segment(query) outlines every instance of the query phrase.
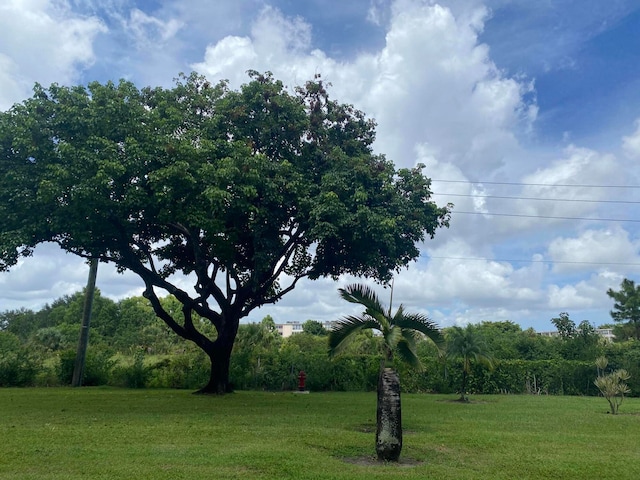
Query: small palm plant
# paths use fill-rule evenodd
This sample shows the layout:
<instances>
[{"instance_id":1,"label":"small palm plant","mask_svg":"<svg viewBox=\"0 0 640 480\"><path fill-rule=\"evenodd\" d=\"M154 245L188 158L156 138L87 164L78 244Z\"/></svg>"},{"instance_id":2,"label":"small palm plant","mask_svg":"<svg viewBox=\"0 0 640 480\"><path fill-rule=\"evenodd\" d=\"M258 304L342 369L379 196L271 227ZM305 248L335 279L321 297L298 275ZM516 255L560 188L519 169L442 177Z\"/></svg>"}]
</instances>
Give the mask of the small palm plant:
<instances>
[{"instance_id":1,"label":"small palm plant","mask_svg":"<svg viewBox=\"0 0 640 480\"><path fill-rule=\"evenodd\" d=\"M377 413L376 450L379 461L398 461L402 447L402 436L400 386L398 374L391 366L395 355L417 368L423 368L416 351L416 343L425 336L438 345L444 341L439 328L424 315L407 313L401 304L393 315L391 305L386 310L374 291L365 285L354 284L338 290L341 297L348 302L362 305L366 309L361 316L347 316L337 322L329 335L329 354L334 356L340 353L357 332L368 329L380 331L382 338L382 354L377 393Z\"/></svg>"},{"instance_id":2,"label":"small palm plant","mask_svg":"<svg viewBox=\"0 0 640 480\"><path fill-rule=\"evenodd\" d=\"M606 357L599 357L596 361L596 366L598 369L598 376L594 382L596 386L609 403L610 407L610 413L616 415L623 400L625 395L631 392L626 382L630 378L630 374L625 369L618 369L608 374L604 373L608 363Z\"/></svg>"},{"instance_id":3,"label":"small palm plant","mask_svg":"<svg viewBox=\"0 0 640 480\"><path fill-rule=\"evenodd\" d=\"M463 328L454 325L447 333L446 357L450 359L457 359L462 361L462 376L459 401L464 402L468 402L467 391L468 380L472 372L472 362L483 364L489 368L493 368L494 362L482 337L470 326Z\"/></svg>"}]
</instances>

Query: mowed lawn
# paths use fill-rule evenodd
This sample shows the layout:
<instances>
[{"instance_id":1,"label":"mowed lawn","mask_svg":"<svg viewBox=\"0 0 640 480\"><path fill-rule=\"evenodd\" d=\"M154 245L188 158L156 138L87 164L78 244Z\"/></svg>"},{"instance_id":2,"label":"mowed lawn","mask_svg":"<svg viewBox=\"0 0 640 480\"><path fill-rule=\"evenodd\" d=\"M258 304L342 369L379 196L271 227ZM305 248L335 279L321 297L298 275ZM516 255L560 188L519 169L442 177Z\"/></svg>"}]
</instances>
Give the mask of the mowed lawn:
<instances>
[{"instance_id":1,"label":"mowed lawn","mask_svg":"<svg viewBox=\"0 0 640 480\"><path fill-rule=\"evenodd\" d=\"M605 399L590 397L510 396L476 396L470 405L450 401L456 396L403 394L404 448L400 465L383 465L374 463L375 393L286 393L240 392L222 397L197 396L186 391L95 388L0 389L0 479L270 479L387 479L391 478L440 479L640 479L640 399L626 399L618 416L608 415Z\"/></svg>"}]
</instances>

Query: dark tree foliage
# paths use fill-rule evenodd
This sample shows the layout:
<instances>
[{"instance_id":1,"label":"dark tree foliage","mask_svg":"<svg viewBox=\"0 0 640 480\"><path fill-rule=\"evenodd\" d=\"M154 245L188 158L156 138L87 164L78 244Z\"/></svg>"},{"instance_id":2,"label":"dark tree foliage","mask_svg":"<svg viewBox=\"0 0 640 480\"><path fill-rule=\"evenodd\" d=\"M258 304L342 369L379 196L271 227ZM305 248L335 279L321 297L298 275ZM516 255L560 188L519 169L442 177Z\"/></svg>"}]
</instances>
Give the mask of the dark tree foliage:
<instances>
[{"instance_id":1,"label":"dark tree foliage","mask_svg":"<svg viewBox=\"0 0 640 480\"><path fill-rule=\"evenodd\" d=\"M607 290L607 295L614 300L614 310L610 312L613 319L617 322L626 322L633 336L636 340L640 340L640 285L635 285L634 281L625 278L622 282L618 291L611 289Z\"/></svg>"},{"instance_id":2,"label":"dark tree foliage","mask_svg":"<svg viewBox=\"0 0 640 480\"><path fill-rule=\"evenodd\" d=\"M439 207L431 201L430 180L422 174L422 167L396 170L392 162L372 152L376 124L355 108L331 100L320 78L291 92L269 74L250 73L250 81L238 91L231 91L224 81L214 86L198 75L180 76L173 88L138 88L126 81L69 88L55 85L45 88L37 85L31 98L0 115L0 270L8 269L42 242L55 242L67 252L115 264L120 271L130 270L141 278L154 311L176 334L197 344L212 361L210 381L201 391L221 394L229 390L229 361L240 320L259 306L277 302L304 278L336 277L345 273L385 280L419 255L417 244L449 222L449 207ZM182 307L177 311L165 310L159 296L162 292L172 294ZM180 287L177 275L192 278L194 294ZM206 319L216 332L211 336L194 317Z\"/></svg>"},{"instance_id":3,"label":"dark tree foliage","mask_svg":"<svg viewBox=\"0 0 640 480\"><path fill-rule=\"evenodd\" d=\"M561 344L559 350L560 355L567 360L573 360L594 361L601 353L602 347L600 337L593 326L586 320L581 321L577 326L574 321L570 318L568 313L564 312L557 317L551 319L551 321L558 330Z\"/></svg>"},{"instance_id":4,"label":"dark tree foliage","mask_svg":"<svg viewBox=\"0 0 640 480\"><path fill-rule=\"evenodd\" d=\"M310 320L304 322L302 326L303 328L303 332L311 335L322 336L329 334L327 330L320 321Z\"/></svg>"},{"instance_id":5,"label":"dark tree foliage","mask_svg":"<svg viewBox=\"0 0 640 480\"><path fill-rule=\"evenodd\" d=\"M577 335L577 331L576 326L574 321L570 319L569 314L565 312L559 313L559 317L555 317L551 319L552 323L556 328L560 337L565 340L573 338Z\"/></svg>"}]
</instances>

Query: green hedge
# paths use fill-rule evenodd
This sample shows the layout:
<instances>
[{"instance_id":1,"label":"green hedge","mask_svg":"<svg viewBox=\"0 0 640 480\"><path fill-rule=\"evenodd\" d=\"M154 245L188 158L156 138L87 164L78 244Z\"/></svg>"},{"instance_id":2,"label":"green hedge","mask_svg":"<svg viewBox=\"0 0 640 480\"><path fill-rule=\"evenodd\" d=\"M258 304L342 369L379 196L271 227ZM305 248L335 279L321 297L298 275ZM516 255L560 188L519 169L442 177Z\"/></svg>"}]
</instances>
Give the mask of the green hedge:
<instances>
[{"instance_id":1,"label":"green hedge","mask_svg":"<svg viewBox=\"0 0 640 480\"><path fill-rule=\"evenodd\" d=\"M591 362L560 360L503 360L496 363L494 369L490 370L485 367L474 365L468 383L468 394L527 394L578 395L597 395L597 388L592 384L596 376L596 368ZM420 373L409 370L401 370L401 379L404 391L413 392L452 393L458 391L462 375L462 365L458 362L449 362L446 366L435 359L426 359L426 372Z\"/></svg>"},{"instance_id":2,"label":"green hedge","mask_svg":"<svg viewBox=\"0 0 640 480\"><path fill-rule=\"evenodd\" d=\"M307 389L314 391L371 391L376 389L380 357L370 351L366 341L351 352L330 360L327 354L326 338L301 335L294 340L285 339L269 349L234 352L231 362L230 379L235 388L241 390L253 389L278 391L298 389L298 372L305 370ZM87 360L83 385L110 385L134 388L144 387L198 389L208 382L210 364L205 354L196 348L185 348L182 352L160 357L145 358L146 350L138 348L116 358L111 351L98 347L88 349ZM499 360L492 370L475 365L468 383L468 394L501 394L598 395L594 382L597 372L593 362L555 359L551 360ZM41 350L20 346L12 335L0 335L0 387L66 385L70 384L75 358L75 350L65 350L46 357ZM462 364L454 362L443 363L432 353L424 353L423 359L426 369L420 373L401 363L395 365L400 374L403 392L456 393L461 382ZM626 368L632 376L628 383L633 397L640 395L640 341L622 345L610 345L606 353L611 368Z\"/></svg>"}]
</instances>

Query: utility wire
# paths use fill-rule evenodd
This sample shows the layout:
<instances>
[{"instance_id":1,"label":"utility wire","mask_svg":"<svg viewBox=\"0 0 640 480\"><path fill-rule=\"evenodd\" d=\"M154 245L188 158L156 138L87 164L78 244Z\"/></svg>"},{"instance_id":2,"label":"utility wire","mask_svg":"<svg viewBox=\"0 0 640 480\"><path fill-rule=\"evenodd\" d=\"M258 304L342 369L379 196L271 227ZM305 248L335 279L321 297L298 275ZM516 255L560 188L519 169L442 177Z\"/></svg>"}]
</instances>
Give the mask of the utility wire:
<instances>
[{"instance_id":1,"label":"utility wire","mask_svg":"<svg viewBox=\"0 0 640 480\"><path fill-rule=\"evenodd\" d=\"M518 263L538 263L561 264L591 265L612 266L640 266L640 263L609 262L599 262L577 261L564 261L542 260L535 260L505 259L494 259L482 257L462 257L440 256L433 256L429 255L430 259L466 260L479 261L499 262Z\"/></svg>"},{"instance_id":2,"label":"utility wire","mask_svg":"<svg viewBox=\"0 0 640 480\"><path fill-rule=\"evenodd\" d=\"M640 263L605 262L569 261L535 260L505 259L494 259L479 257L465 257L433 256L429 255L429 259L439 259L520 263L536 263L582 265L636 267L640 267ZM432 179L433 182L474 184L521 186L566 187L587 188L601 188L640 189L640 185L605 185L583 184L556 184L534 183L479 181L451 180ZM526 197L473 194L435 193L433 195L464 197L543 201L615 204L640 204L640 201L612 200L571 199L553 198ZM563 220L573 220L640 223L640 220L629 219L574 217L515 214L459 211L453 210L451 214L461 214L491 216L552 219Z\"/></svg>"},{"instance_id":3,"label":"utility wire","mask_svg":"<svg viewBox=\"0 0 640 480\"><path fill-rule=\"evenodd\" d=\"M561 202L599 203L628 204L640 204L640 201L612 200L601 200L579 199L546 198L534 197L501 196L496 195L492 195L445 193L432 193L435 195L461 197L484 198L506 199L523 200L548 201Z\"/></svg>"},{"instance_id":4,"label":"utility wire","mask_svg":"<svg viewBox=\"0 0 640 480\"><path fill-rule=\"evenodd\" d=\"M591 221L612 222L635 223L640 223L640 220L634 219L624 219L602 218L576 217L552 216L537 215L515 214L499 213L477 212L459 211L453 210L451 214L467 214L472 215L495 216L530 218L552 219L565 220L580 220Z\"/></svg>"},{"instance_id":5,"label":"utility wire","mask_svg":"<svg viewBox=\"0 0 640 480\"><path fill-rule=\"evenodd\" d=\"M606 185L584 184L559 184L537 183L504 182L486 181L453 180L431 179L432 182L454 183L475 184L500 185L519 186L536 186L559 187L569 187L592 188L610 188L633 189L640 189L640 185Z\"/></svg>"}]
</instances>

